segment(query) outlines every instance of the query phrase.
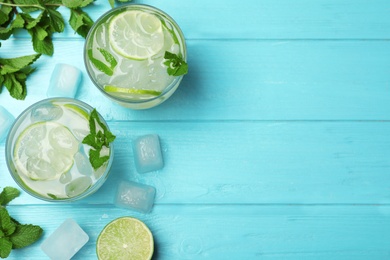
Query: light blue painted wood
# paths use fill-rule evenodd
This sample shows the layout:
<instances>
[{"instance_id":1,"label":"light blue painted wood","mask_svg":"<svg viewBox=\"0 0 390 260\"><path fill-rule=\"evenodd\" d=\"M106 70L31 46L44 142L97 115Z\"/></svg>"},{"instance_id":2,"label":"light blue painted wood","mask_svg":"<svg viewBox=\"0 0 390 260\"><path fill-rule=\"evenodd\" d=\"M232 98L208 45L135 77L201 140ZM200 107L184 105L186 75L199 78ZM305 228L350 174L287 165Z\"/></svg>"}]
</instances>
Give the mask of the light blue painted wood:
<instances>
[{"instance_id":1,"label":"light blue painted wood","mask_svg":"<svg viewBox=\"0 0 390 260\"><path fill-rule=\"evenodd\" d=\"M134 3L142 3L155 6L166 12L176 20L182 29L187 39L385 39L390 39L390 22L388 18L388 11L390 7L390 2L386 0L375 0L375 4L370 0L315 0L297 0L293 1L287 0L248 0L244 2L238 1L210 1L206 0L186 1L181 1L180 5L176 0L133 0ZM94 6L86 9L94 21L109 9L108 1L104 0L94 1ZM69 37L74 38L79 38L68 25L64 34L55 34L55 38ZM67 21L69 16L68 11L60 8ZM27 37L27 34L23 34L18 37Z\"/></svg>"},{"instance_id":2,"label":"light blue painted wood","mask_svg":"<svg viewBox=\"0 0 390 260\"><path fill-rule=\"evenodd\" d=\"M74 259L96 259L95 245L98 234L105 224L118 217L129 215L140 218L152 229L156 242L156 259L389 259L390 209L390 123L390 46L388 42L390 34L389 0L335 0L249 0L244 2L206 1L143 0L134 2L152 4L166 11L181 25L188 43L190 71L173 97L158 107L144 111L135 111L122 108L105 99L91 84L83 67L83 39L67 27L64 33L55 35L55 53L53 57L41 57L36 63L37 70L28 80L28 95L25 101L12 100L5 89L0 95L0 104L16 116L33 103L45 98L50 76L55 64L62 62L76 66L83 71L84 79L76 97L99 109L118 138L115 144L115 157L112 173L102 188L89 198L69 204L57 204L42 202L24 193L9 205L10 213L21 222L41 225L45 231L44 237L31 247L13 252L10 259L45 259L39 248L40 243L68 217L74 218L91 237L88 243ZM155 186L157 190L156 204L151 214L141 214L113 207L112 201L117 185L122 178ZM165 167L157 172L138 175L133 164L131 144L135 137L155 132L161 138ZM30 38L26 33L21 33L1 44L0 57L11 57L33 53ZM4 141L0 145L0 187L16 185L8 173L4 157ZM88 10L94 20L109 8L106 0L98 0ZM67 16L65 9L59 10Z\"/></svg>"},{"instance_id":3,"label":"light blue painted wood","mask_svg":"<svg viewBox=\"0 0 390 260\"><path fill-rule=\"evenodd\" d=\"M171 98L156 109L141 111L132 111L114 104L101 95L91 82L87 75L83 66L83 41L60 40L55 42L57 49L53 57L42 57L36 62L37 71L31 75L28 84L29 94L25 102L11 100L6 90L0 97L0 104L18 114L29 105L46 96L50 76L56 63L65 63L74 65L83 71L83 82L76 97L97 108L109 120L293 120L390 120L389 94L390 78L390 45L385 41L229 41L203 41L196 40L188 41L190 72L185 77L177 92ZM18 49L6 55L20 55L30 53L24 49L31 45L29 41L15 41L5 43L1 50Z\"/></svg>"},{"instance_id":4,"label":"light blue painted wood","mask_svg":"<svg viewBox=\"0 0 390 260\"><path fill-rule=\"evenodd\" d=\"M102 204L110 204L114 198L117 185L122 179L135 181L155 186L157 191L156 204L213 204L218 203L253 204L257 203L288 204L390 204L390 160L390 150L390 123L339 122L335 123L297 122L237 122L199 123L161 122L157 123L135 122L116 122L109 124L116 136L114 161L111 175L103 187L96 194L79 203ZM165 166L162 170L150 173L140 174L136 171L132 148L133 141L139 136L158 132L161 142ZM16 200L15 204L31 203L35 204L41 202L26 195L23 199ZM9 175L0 175L0 183L13 181ZM4 156L0 153L0 165L5 165Z\"/></svg>"},{"instance_id":5,"label":"light blue painted wood","mask_svg":"<svg viewBox=\"0 0 390 260\"><path fill-rule=\"evenodd\" d=\"M294 259L387 259L390 255L388 244L390 237L390 210L388 206L266 206L251 205L247 206L227 205L180 205L156 206L151 214L145 215L112 207L60 206L13 206L9 209L22 222L28 222L33 221L43 226L46 231L42 241L61 224L64 218L70 217L76 220L90 237L90 240L73 259L96 259L95 245L98 234L103 227L112 220L120 216L130 216L141 218L149 226L155 237L156 251L154 259ZM12 252L11 259L45 259L43 253L35 246ZM42 215L42 211L46 211L44 219Z\"/></svg>"}]
</instances>

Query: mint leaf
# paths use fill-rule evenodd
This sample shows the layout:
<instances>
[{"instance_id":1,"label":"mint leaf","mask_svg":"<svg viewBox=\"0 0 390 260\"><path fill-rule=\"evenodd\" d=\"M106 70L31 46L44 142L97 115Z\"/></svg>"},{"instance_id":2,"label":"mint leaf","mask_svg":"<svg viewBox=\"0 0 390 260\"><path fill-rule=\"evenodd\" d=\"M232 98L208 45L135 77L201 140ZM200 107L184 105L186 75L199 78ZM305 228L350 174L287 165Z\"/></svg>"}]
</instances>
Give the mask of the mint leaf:
<instances>
[{"instance_id":1,"label":"mint leaf","mask_svg":"<svg viewBox=\"0 0 390 260\"><path fill-rule=\"evenodd\" d=\"M100 154L100 150L98 150L90 149L89 154L90 161L92 166L95 170L102 166L107 160L108 162L109 156L105 156L101 157Z\"/></svg>"},{"instance_id":2,"label":"mint leaf","mask_svg":"<svg viewBox=\"0 0 390 260\"><path fill-rule=\"evenodd\" d=\"M63 5L69 8L73 9L75 8L84 7L88 5L94 1L95 0L62 0Z\"/></svg>"},{"instance_id":3,"label":"mint leaf","mask_svg":"<svg viewBox=\"0 0 390 260\"><path fill-rule=\"evenodd\" d=\"M94 22L93 21L86 12L84 12L81 8L77 8L75 9L70 9L71 14L70 16L69 23L75 32L85 38L87 35Z\"/></svg>"},{"instance_id":4,"label":"mint leaf","mask_svg":"<svg viewBox=\"0 0 390 260\"><path fill-rule=\"evenodd\" d=\"M7 239L3 237L1 238L0 239L0 257L2 258L6 258L10 255L12 248L12 243Z\"/></svg>"},{"instance_id":5,"label":"mint leaf","mask_svg":"<svg viewBox=\"0 0 390 260\"><path fill-rule=\"evenodd\" d=\"M112 8L114 8L115 4L115 0L108 0L111 7Z\"/></svg>"},{"instance_id":6,"label":"mint leaf","mask_svg":"<svg viewBox=\"0 0 390 260\"><path fill-rule=\"evenodd\" d=\"M82 143L90 146L95 149L90 149L89 154L89 160L92 166L95 170L102 166L105 162L109 160L109 156L101 156L100 154L103 146L109 147L109 144L115 140L116 136L111 133L108 129L101 121L98 113L95 108L89 115L89 121L90 133L83 139ZM99 125L102 129L97 131L97 125Z\"/></svg>"},{"instance_id":7,"label":"mint leaf","mask_svg":"<svg viewBox=\"0 0 390 260\"><path fill-rule=\"evenodd\" d=\"M50 25L55 32L63 32L65 27L64 19L63 18L61 14L57 11L53 9L47 9L48 14L50 21Z\"/></svg>"},{"instance_id":8,"label":"mint leaf","mask_svg":"<svg viewBox=\"0 0 390 260\"><path fill-rule=\"evenodd\" d=\"M168 74L172 76L177 76L184 75L188 73L188 64L184 61L182 57L176 54L166 51L164 57L164 59L167 61L164 61L164 65L166 65Z\"/></svg>"},{"instance_id":9,"label":"mint leaf","mask_svg":"<svg viewBox=\"0 0 390 260\"><path fill-rule=\"evenodd\" d=\"M0 57L0 74L3 75L16 72L21 70L26 67L30 65L37 60L40 56L40 54L35 54L33 55L23 56L15 58L7 59L1 59Z\"/></svg>"},{"instance_id":10,"label":"mint leaf","mask_svg":"<svg viewBox=\"0 0 390 260\"><path fill-rule=\"evenodd\" d=\"M116 66L117 64L117 62L114 56L109 52L104 49L100 48L98 48L99 52L103 55L104 59L110 64L110 67L113 71Z\"/></svg>"},{"instance_id":11,"label":"mint leaf","mask_svg":"<svg viewBox=\"0 0 390 260\"><path fill-rule=\"evenodd\" d=\"M0 75L4 75L0 79L0 91L2 86L5 86L8 90L11 96L16 99L21 100L25 99L27 94L26 83L27 76L35 70L29 66L31 64L37 60L40 56L40 54L36 54L34 55L24 56L16 58L8 59L0 59Z\"/></svg>"},{"instance_id":12,"label":"mint leaf","mask_svg":"<svg viewBox=\"0 0 390 260\"><path fill-rule=\"evenodd\" d=\"M15 223L13 223L6 208L2 207L0 207L0 227L2 230L5 236L8 236L14 233L16 227Z\"/></svg>"},{"instance_id":13,"label":"mint leaf","mask_svg":"<svg viewBox=\"0 0 390 260\"><path fill-rule=\"evenodd\" d=\"M11 187L5 187L1 193L0 194L0 205L6 206L5 205L7 204L15 198L19 196L20 195L20 191L18 189Z\"/></svg>"},{"instance_id":14,"label":"mint leaf","mask_svg":"<svg viewBox=\"0 0 390 260\"><path fill-rule=\"evenodd\" d=\"M41 236L43 232L42 228L38 226L29 224L24 224L26 225L18 225L16 228L15 232L10 236L10 240L12 243L12 248L16 249L28 246L38 240Z\"/></svg>"},{"instance_id":15,"label":"mint leaf","mask_svg":"<svg viewBox=\"0 0 390 260\"><path fill-rule=\"evenodd\" d=\"M93 57L93 50L91 49L90 48L87 52L87 54L91 62L96 68L97 69L102 72L109 76L112 76L114 71L113 70L113 69L108 66L101 61Z\"/></svg>"}]
</instances>

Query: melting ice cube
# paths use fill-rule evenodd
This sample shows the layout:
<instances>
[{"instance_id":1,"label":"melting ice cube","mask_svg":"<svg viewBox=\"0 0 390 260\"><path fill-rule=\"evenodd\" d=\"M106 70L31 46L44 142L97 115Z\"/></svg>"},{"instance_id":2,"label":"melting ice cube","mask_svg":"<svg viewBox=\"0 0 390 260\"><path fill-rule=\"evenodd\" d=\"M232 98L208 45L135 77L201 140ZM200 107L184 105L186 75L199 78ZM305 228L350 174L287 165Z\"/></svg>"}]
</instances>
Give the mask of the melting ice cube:
<instances>
[{"instance_id":1,"label":"melting ice cube","mask_svg":"<svg viewBox=\"0 0 390 260\"><path fill-rule=\"evenodd\" d=\"M132 209L138 211L142 213L149 213L152 209L154 202L156 192L155 188L151 186L129 181L123 181L119 184L118 188L115 201L115 205L118 207Z\"/></svg>"},{"instance_id":2,"label":"melting ice cube","mask_svg":"<svg viewBox=\"0 0 390 260\"><path fill-rule=\"evenodd\" d=\"M9 113L4 107L0 106L0 142L3 141L8 133L8 131L15 119L12 114Z\"/></svg>"},{"instance_id":3,"label":"melting ice cube","mask_svg":"<svg viewBox=\"0 0 390 260\"><path fill-rule=\"evenodd\" d=\"M162 168L164 164L162 156L160 144L158 135L154 134L145 135L138 138L134 141L133 150L134 151L135 163L138 172L143 173L158 170Z\"/></svg>"},{"instance_id":4,"label":"melting ice cube","mask_svg":"<svg viewBox=\"0 0 390 260\"><path fill-rule=\"evenodd\" d=\"M89 237L76 222L72 219L67 219L41 244L41 248L51 259L62 260L66 260L70 259L86 244L89 239Z\"/></svg>"},{"instance_id":5,"label":"melting ice cube","mask_svg":"<svg viewBox=\"0 0 390 260\"><path fill-rule=\"evenodd\" d=\"M79 69L73 66L66 64L57 64L54 69L51 76L49 86L47 92L47 97L65 97L74 98L81 80L82 73Z\"/></svg>"}]
</instances>

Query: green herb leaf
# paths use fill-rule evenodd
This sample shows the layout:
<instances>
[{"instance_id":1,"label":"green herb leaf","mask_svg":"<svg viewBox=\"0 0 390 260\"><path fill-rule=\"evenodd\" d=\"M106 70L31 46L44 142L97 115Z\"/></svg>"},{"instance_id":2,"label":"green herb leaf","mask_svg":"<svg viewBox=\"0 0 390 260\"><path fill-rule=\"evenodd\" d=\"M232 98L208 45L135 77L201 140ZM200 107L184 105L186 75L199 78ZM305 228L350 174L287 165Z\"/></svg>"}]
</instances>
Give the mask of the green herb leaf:
<instances>
[{"instance_id":1,"label":"green herb leaf","mask_svg":"<svg viewBox=\"0 0 390 260\"><path fill-rule=\"evenodd\" d=\"M112 8L114 8L115 4L115 0L108 0L111 7Z\"/></svg>"},{"instance_id":2,"label":"green herb leaf","mask_svg":"<svg viewBox=\"0 0 390 260\"><path fill-rule=\"evenodd\" d=\"M93 24L93 20L89 17L89 15L80 8L75 8L77 9L70 9L71 13L69 21L70 26L72 27L74 31L80 35L85 38Z\"/></svg>"},{"instance_id":3,"label":"green herb leaf","mask_svg":"<svg viewBox=\"0 0 390 260\"><path fill-rule=\"evenodd\" d=\"M109 156L105 156L101 157L100 152L100 150L98 150L90 149L89 154L90 161L92 166L95 170L102 166L107 160L108 162Z\"/></svg>"},{"instance_id":4,"label":"green herb leaf","mask_svg":"<svg viewBox=\"0 0 390 260\"><path fill-rule=\"evenodd\" d=\"M93 53L92 49L89 49L87 52L89 58L92 63L96 68L97 69L102 72L109 76L112 76L113 74L113 70L101 61L93 57Z\"/></svg>"},{"instance_id":5,"label":"green herb leaf","mask_svg":"<svg viewBox=\"0 0 390 260\"><path fill-rule=\"evenodd\" d=\"M29 224L25 225L18 225L16 228L15 232L10 236L10 240L12 243L12 248L16 249L25 247L33 243L38 240L41 236L43 232L42 228L38 226Z\"/></svg>"},{"instance_id":6,"label":"green herb leaf","mask_svg":"<svg viewBox=\"0 0 390 260\"><path fill-rule=\"evenodd\" d=\"M53 9L47 9L48 14L50 21L50 25L56 33L57 32L63 32L65 27L64 19L63 18L61 14L57 11Z\"/></svg>"},{"instance_id":7,"label":"green herb leaf","mask_svg":"<svg viewBox=\"0 0 390 260\"><path fill-rule=\"evenodd\" d=\"M0 227L2 230L5 236L8 236L14 233L16 227L15 223L13 223L6 208L2 207L0 207Z\"/></svg>"},{"instance_id":8,"label":"green herb leaf","mask_svg":"<svg viewBox=\"0 0 390 260\"><path fill-rule=\"evenodd\" d=\"M10 255L12 248L12 244L8 239L3 237L4 238L0 238L0 257L2 258L6 258Z\"/></svg>"},{"instance_id":9,"label":"green herb leaf","mask_svg":"<svg viewBox=\"0 0 390 260\"><path fill-rule=\"evenodd\" d=\"M101 48L97 48L97 49L101 54L106 62L109 63L109 66L100 60L95 58L93 55L93 50L91 49L88 50L87 53L88 56L93 65L99 70L109 76L113 76L114 70L117 64L117 62L115 58L112 54L105 50Z\"/></svg>"},{"instance_id":10,"label":"green herb leaf","mask_svg":"<svg viewBox=\"0 0 390 260\"><path fill-rule=\"evenodd\" d=\"M35 70L29 66L31 64L37 60L40 56L40 54L36 54L34 55L24 56L16 58L8 59L0 59L0 75L4 75L0 79L0 83L1 83L0 87L4 85L8 90L11 96L18 100L22 100L27 96L26 82L27 76Z\"/></svg>"},{"instance_id":11,"label":"green herb leaf","mask_svg":"<svg viewBox=\"0 0 390 260\"><path fill-rule=\"evenodd\" d=\"M0 205L4 206L14 199L20 195L20 191L18 189L11 187L5 187L1 193L0 194Z\"/></svg>"},{"instance_id":12,"label":"green herb leaf","mask_svg":"<svg viewBox=\"0 0 390 260\"><path fill-rule=\"evenodd\" d=\"M40 54L33 54L35 55L22 56L17 58L5 59L1 59L0 57L0 74L3 75L13 73L19 71L35 62L40 56Z\"/></svg>"},{"instance_id":13,"label":"green herb leaf","mask_svg":"<svg viewBox=\"0 0 390 260\"><path fill-rule=\"evenodd\" d=\"M115 135L113 135L103 123L100 118L98 113L95 108L90 114L89 119L90 134L89 134L83 139L82 143L90 146L94 149L90 149L89 154L89 160L92 166L95 170L102 166L110 157L106 155L101 157L101 151L104 145L109 149L109 144L115 140ZM98 125L101 129L101 130L97 128Z\"/></svg>"},{"instance_id":14,"label":"green herb leaf","mask_svg":"<svg viewBox=\"0 0 390 260\"><path fill-rule=\"evenodd\" d=\"M104 59L110 64L110 67L113 71L116 66L117 64L117 62L114 56L109 52L104 49L100 48L98 48L99 52L103 55Z\"/></svg>"},{"instance_id":15,"label":"green herb leaf","mask_svg":"<svg viewBox=\"0 0 390 260\"><path fill-rule=\"evenodd\" d=\"M88 5L94 1L95 0L62 0L63 5L67 7L72 9L77 8L84 7Z\"/></svg>"},{"instance_id":16,"label":"green herb leaf","mask_svg":"<svg viewBox=\"0 0 390 260\"><path fill-rule=\"evenodd\" d=\"M165 60L164 63L167 67L167 71L169 75L176 76L184 75L188 73L188 64L184 61L182 57L176 54L166 51L164 57Z\"/></svg>"}]
</instances>

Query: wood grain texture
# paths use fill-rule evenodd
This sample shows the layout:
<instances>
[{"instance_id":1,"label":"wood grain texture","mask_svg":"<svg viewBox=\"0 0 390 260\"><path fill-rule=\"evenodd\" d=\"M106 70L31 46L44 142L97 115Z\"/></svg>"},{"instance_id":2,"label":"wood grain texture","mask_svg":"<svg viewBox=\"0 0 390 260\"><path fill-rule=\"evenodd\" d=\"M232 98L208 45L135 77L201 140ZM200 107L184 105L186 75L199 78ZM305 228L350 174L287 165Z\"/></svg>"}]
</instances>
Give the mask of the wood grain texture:
<instances>
[{"instance_id":1,"label":"wood grain texture","mask_svg":"<svg viewBox=\"0 0 390 260\"><path fill-rule=\"evenodd\" d=\"M170 14L181 26L187 41L190 70L177 91L168 101L153 109L138 111L123 108L104 98L89 80L83 65L84 40L67 26L64 33L54 35L54 57L41 57L35 64L37 70L28 80L28 95L25 101L15 101L4 89L0 96L0 103L16 117L27 107L44 98L54 66L59 62L77 66L83 73L83 81L75 97L97 108L117 136L112 173L102 188L86 199L71 203L56 204L39 201L24 192L7 207L12 215L21 222L41 225L45 231L43 238L32 246L12 252L10 259L46 259L39 246L66 218L74 218L91 238L74 259L96 259L95 247L98 234L107 223L118 217L131 215L140 218L151 228L156 242L155 259L389 259L390 223L390 25L390 0L346 0L290 0L204 1L133 1L153 5ZM149 215L113 207L113 201L120 180L131 180L155 186L157 191L155 206ZM138 136L155 132L160 136L165 164L163 170L144 174L137 173L133 161L132 141ZM9 40L1 43L0 57L12 57L33 53L29 36L21 31ZM4 153L5 143L0 144L0 187L16 185L8 173ZM99 0L86 10L94 20L109 9L107 0ZM59 8L67 20L69 15L65 9Z\"/></svg>"},{"instance_id":2,"label":"wood grain texture","mask_svg":"<svg viewBox=\"0 0 390 260\"><path fill-rule=\"evenodd\" d=\"M387 259L390 255L388 244L390 237L390 210L388 206L277 206L251 205L247 206L229 205L177 205L155 206L152 214L144 215L108 206L102 207L89 207L78 205L67 206L63 205L37 206L11 206L9 210L22 222L34 221L43 226L45 230L44 239L62 223L63 219L74 218L90 236L90 240L73 259L94 259L96 239L101 229L112 220L118 217L129 215L140 218L149 226L154 235L156 245L154 259L300 259ZM44 253L36 246L12 252L11 258L20 259L44 259ZM39 217L45 211L45 218Z\"/></svg>"}]
</instances>

